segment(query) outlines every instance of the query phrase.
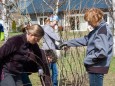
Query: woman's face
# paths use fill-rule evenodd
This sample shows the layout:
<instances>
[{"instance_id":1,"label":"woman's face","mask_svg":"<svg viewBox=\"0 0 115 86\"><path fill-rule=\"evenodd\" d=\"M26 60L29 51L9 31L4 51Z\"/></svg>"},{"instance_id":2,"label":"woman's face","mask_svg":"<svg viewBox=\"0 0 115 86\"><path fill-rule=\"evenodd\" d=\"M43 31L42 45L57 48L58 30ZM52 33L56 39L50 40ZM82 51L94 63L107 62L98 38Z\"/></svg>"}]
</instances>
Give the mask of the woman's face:
<instances>
[{"instance_id":1,"label":"woman's face","mask_svg":"<svg viewBox=\"0 0 115 86\"><path fill-rule=\"evenodd\" d=\"M94 28L97 26L96 23L88 21L88 24Z\"/></svg>"},{"instance_id":2,"label":"woman's face","mask_svg":"<svg viewBox=\"0 0 115 86\"><path fill-rule=\"evenodd\" d=\"M42 37L40 36L36 36L32 34L27 34L27 41L32 44L34 44L38 42L39 42Z\"/></svg>"},{"instance_id":3,"label":"woman's face","mask_svg":"<svg viewBox=\"0 0 115 86\"><path fill-rule=\"evenodd\" d=\"M88 25L92 26L93 28L92 22L88 21Z\"/></svg>"}]
</instances>

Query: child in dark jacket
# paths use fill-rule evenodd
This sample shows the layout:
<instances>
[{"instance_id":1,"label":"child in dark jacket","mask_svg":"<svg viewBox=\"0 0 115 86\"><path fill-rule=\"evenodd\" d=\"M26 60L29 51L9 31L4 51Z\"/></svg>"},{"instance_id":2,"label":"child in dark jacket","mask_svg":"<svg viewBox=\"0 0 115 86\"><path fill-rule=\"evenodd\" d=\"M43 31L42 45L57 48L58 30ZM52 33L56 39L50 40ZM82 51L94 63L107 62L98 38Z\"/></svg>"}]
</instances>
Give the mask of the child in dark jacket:
<instances>
[{"instance_id":1,"label":"child in dark jacket","mask_svg":"<svg viewBox=\"0 0 115 86\"><path fill-rule=\"evenodd\" d=\"M95 8L90 8L92 9L87 10L85 14L84 18L88 23L90 25L94 28L93 29L88 35L83 37L70 40L69 40L65 42L61 45L61 49L62 47L66 50L70 47L87 46L87 50L85 59L84 60L84 65L89 76L89 80L90 86L103 86L103 80L104 74L108 73L110 63L112 56L113 40L113 38L111 30L107 23L104 21L103 16L104 16L103 12L99 9Z\"/></svg>"}]
</instances>

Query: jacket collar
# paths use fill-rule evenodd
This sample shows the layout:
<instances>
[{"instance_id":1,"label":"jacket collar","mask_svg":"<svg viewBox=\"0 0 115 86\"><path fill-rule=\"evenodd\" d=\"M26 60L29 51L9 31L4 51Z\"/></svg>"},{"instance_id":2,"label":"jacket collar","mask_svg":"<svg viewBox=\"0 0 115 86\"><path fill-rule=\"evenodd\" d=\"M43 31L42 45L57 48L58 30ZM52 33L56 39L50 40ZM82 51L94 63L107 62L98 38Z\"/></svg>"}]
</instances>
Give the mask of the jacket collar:
<instances>
[{"instance_id":1,"label":"jacket collar","mask_svg":"<svg viewBox=\"0 0 115 86\"><path fill-rule=\"evenodd\" d=\"M104 18L99 24L97 27L94 27L97 29L101 27L102 25L106 23L104 20Z\"/></svg>"},{"instance_id":2,"label":"jacket collar","mask_svg":"<svg viewBox=\"0 0 115 86\"><path fill-rule=\"evenodd\" d=\"M22 36L24 43L25 46L28 47L32 45L32 44L27 41L27 35L26 37L27 33L24 33Z\"/></svg>"},{"instance_id":3,"label":"jacket collar","mask_svg":"<svg viewBox=\"0 0 115 86\"><path fill-rule=\"evenodd\" d=\"M27 40L26 33L24 33L23 35L22 33L22 38L24 42L24 43L28 43Z\"/></svg>"}]
</instances>

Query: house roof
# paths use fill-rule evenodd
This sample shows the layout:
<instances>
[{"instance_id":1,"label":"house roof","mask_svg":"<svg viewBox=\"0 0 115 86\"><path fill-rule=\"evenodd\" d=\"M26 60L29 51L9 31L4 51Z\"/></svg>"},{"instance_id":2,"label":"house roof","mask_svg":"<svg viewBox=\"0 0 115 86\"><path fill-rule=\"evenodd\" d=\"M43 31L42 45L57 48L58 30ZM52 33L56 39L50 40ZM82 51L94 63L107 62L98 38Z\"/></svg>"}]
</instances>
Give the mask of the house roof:
<instances>
[{"instance_id":1,"label":"house roof","mask_svg":"<svg viewBox=\"0 0 115 86\"><path fill-rule=\"evenodd\" d=\"M29 14L40 13L49 12L53 12L52 9L41 0L33 0L33 2L31 2L31 4L26 8L22 14ZM28 0L28 1L29 1L30 0ZM47 1L48 0L46 0L46 1Z\"/></svg>"},{"instance_id":2,"label":"house roof","mask_svg":"<svg viewBox=\"0 0 115 86\"><path fill-rule=\"evenodd\" d=\"M112 4L107 4L107 2L104 2L107 0L70 0L70 4L68 0L65 0L65 2L65 4L64 2L60 8L59 6L59 12L67 10L81 10L85 8L85 9L88 8L94 7L98 8L102 8L107 9L108 8L112 8ZM23 10L25 11L21 14L27 14L40 13L49 12L53 12L53 10L46 4L47 2L51 7L55 8L55 7L54 3L50 3L53 2L55 2L55 0L51 0L51 2L48 2L48 0L44 0L46 1L46 3L44 3L43 0L33 0L29 5L26 10ZM60 1L64 1L64 0L60 0ZM27 1L29 2L30 0ZM111 1L113 0L108 0Z\"/></svg>"},{"instance_id":3,"label":"house roof","mask_svg":"<svg viewBox=\"0 0 115 86\"><path fill-rule=\"evenodd\" d=\"M69 9L72 10L80 10L94 7L99 8L111 8L112 6L113 5L108 3L108 5L106 1L105 3L106 0L70 0L70 4L69 2L65 2L67 3L65 4L61 7L58 9L62 10L60 9L65 9L65 7L68 11ZM108 0L111 1L112 3L112 0ZM69 7L69 5L70 5L70 6Z\"/></svg>"},{"instance_id":4,"label":"house roof","mask_svg":"<svg viewBox=\"0 0 115 86\"><path fill-rule=\"evenodd\" d=\"M32 2L31 0L26 1L28 0L23 1L25 0L19 0L18 4L18 8L23 12Z\"/></svg>"}]
</instances>

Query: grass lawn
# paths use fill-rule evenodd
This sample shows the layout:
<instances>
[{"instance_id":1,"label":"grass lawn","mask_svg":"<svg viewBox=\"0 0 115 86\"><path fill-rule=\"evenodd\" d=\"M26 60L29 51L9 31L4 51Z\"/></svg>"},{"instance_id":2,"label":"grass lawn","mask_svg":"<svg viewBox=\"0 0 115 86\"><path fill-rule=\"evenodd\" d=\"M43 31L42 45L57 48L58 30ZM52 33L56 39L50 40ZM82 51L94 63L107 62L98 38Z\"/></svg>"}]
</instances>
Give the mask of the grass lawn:
<instances>
[{"instance_id":1,"label":"grass lawn","mask_svg":"<svg viewBox=\"0 0 115 86\"><path fill-rule=\"evenodd\" d=\"M74 79L78 80L77 83L81 83L82 80L86 80L85 78L87 77L82 75L84 74L85 72L86 74L85 69L83 65L83 58L85 54L86 53L82 53L85 52L85 47L81 47L79 48L71 48L66 54L66 56L64 51L61 51L62 58L59 58L58 62L58 66L59 76L58 75L59 82L62 84L59 86L73 86L72 84L76 82L75 80L74 82ZM115 86L114 84L115 80L115 57L113 57L111 63L109 73L105 75L104 82L104 86ZM35 74L32 74L29 76L33 85L34 86L41 86L40 84L39 77L37 73L33 73ZM64 36L64 39L68 39L74 37L80 36L81 35L85 35L83 34L77 35L79 34L78 32L76 36L76 33L73 37L72 33L73 35L72 31L71 33L66 33L71 35L67 36ZM20 34L22 33L9 33L9 35L10 37L14 35ZM86 84L82 85L83 86L88 86L87 83L83 82ZM0 41L0 45L4 44L3 43L3 41ZM61 34L64 35L64 33ZM82 76L82 79L81 77Z\"/></svg>"},{"instance_id":2,"label":"grass lawn","mask_svg":"<svg viewBox=\"0 0 115 86\"><path fill-rule=\"evenodd\" d=\"M115 86L114 81L115 83L115 57L113 57L111 62L110 67L109 73L105 75L104 84L104 86Z\"/></svg>"}]
</instances>

